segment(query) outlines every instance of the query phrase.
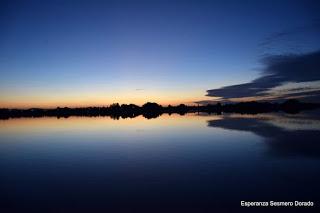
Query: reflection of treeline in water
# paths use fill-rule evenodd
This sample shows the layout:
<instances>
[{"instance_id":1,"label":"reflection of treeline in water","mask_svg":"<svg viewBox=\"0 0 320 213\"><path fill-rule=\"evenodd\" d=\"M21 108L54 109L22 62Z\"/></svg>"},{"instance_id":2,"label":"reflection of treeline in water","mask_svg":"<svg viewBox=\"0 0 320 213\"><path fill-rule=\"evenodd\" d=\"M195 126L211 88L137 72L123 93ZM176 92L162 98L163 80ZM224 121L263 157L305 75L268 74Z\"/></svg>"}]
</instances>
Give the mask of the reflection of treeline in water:
<instances>
[{"instance_id":1,"label":"reflection of treeline in water","mask_svg":"<svg viewBox=\"0 0 320 213\"><path fill-rule=\"evenodd\" d=\"M66 107L62 108L48 109L33 108L29 109L0 109L0 119L4 119L26 117L36 117L53 116L57 117L82 116L109 116L115 119L124 118L132 118L141 115L148 119L157 117L164 113L172 114L175 113L182 115L191 112L197 112L214 113L219 114L224 112L227 113L236 113L253 114L271 112L281 111L289 113L297 113L303 110L308 110L320 107L320 104L310 103L303 103L296 100L288 100L282 103L256 102L247 102L223 104L219 103L215 104L192 106L181 104L177 106L171 106L171 105L164 107L156 103L147 103L142 106L138 106L133 104L125 104L119 105L118 103L105 107L70 108Z\"/></svg>"}]
</instances>

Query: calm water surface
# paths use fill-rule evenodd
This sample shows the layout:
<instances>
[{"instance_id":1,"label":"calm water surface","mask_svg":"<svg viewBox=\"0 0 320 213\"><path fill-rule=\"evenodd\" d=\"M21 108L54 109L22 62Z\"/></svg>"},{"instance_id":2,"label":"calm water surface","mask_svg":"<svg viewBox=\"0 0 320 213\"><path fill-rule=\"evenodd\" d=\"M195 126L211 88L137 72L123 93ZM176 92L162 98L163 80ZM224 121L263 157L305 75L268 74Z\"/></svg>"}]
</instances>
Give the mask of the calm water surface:
<instances>
[{"instance_id":1,"label":"calm water surface","mask_svg":"<svg viewBox=\"0 0 320 213\"><path fill-rule=\"evenodd\" d=\"M217 209L240 208L240 200L259 201L275 200L280 201L313 201L320 206L320 117L319 113L281 114L239 115L234 114L216 115L166 115L150 120L140 117L129 119L112 120L108 117L35 118L0 120L0 212L139 212L143 211L154 212L211 212Z\"/></svg>"}]
</instances>

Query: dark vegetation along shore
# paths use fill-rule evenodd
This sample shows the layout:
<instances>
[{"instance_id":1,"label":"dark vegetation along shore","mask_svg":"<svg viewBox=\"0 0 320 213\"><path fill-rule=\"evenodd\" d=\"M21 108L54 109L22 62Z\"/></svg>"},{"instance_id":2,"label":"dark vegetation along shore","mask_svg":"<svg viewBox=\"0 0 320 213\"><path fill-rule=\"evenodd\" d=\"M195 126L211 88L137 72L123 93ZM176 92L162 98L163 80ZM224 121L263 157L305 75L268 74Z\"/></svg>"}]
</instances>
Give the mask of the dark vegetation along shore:
<instances>
[{"instance_id":1,"label":"dark vegetation along shore","mask_svg":"<svg viewBox=\"0 0 320 213\"><path fill-rule=\"evenodd\" d=\"M157 117L164 113L172 114L175 113L182 115L191 112L196 113L194 112L214 113L218 114L223 113L231 113L254 114L280 111L288 113L297 113L304 110L309 110L317 108L320 108L320 104L312 103L303 103L296 100L288 100L282 103L258 102L245 102L229 104L223 104L219 103L212 105L211 104L198 106L189 106L182 104L175 106L170 106L164 107L156 103L147 103L142 106L138 106L133 104L125 104L119 105L118 103L105 107L67 108L69 107L50 109L33 108L29 109L10 109L4 108L0 109L0 119L18 118L27 117L41 117L52 116L57 117L82 116L109 116L115 119L124 118L132 118L141 115L148 119Z\"/></svg>"}]
</instances>

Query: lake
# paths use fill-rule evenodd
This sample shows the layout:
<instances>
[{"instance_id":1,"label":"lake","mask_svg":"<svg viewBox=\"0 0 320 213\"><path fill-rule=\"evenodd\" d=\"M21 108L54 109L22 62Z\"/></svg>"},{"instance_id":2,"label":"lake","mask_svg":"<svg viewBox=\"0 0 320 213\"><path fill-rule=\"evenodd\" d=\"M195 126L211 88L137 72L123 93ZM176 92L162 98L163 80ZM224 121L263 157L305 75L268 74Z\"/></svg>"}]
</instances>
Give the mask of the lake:
<instances>
[{"instance_id":1,"label":"lake","mask_svg":"<svg viewBox=\"0 0 320 213\"><path fill-rule=\"evenodd\" d=\"M252 115L231 114L213 115L204 114L164 115L154 119L147 119L141 116L135 118L114 120L109 117L79 117L59 118L52 117L0 120L0 212L176 212L212 212L219 209L246 209L240 206L240 201L314 201L316 206L320 204L320 113L315 111L296 114L275 113Z\"/></svg>"}]
</instances>

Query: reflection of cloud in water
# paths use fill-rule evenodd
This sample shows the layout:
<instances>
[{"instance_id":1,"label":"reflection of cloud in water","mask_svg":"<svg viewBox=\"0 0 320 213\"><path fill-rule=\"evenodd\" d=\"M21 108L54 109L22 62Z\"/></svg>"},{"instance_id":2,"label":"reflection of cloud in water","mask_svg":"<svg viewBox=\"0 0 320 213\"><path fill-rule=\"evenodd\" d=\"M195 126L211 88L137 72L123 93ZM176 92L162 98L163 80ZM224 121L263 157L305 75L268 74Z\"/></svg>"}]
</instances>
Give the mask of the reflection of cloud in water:
<instances>
[{"instance_id":1,"label":"reflection of cloud in water","mask_svg":"<svg viewBox=\"0 0 320 213\"><path fill-rule=\"evenodd\" d=\"M273 126L281 128L288 131L305 130L320 130L320 120L315 118L303 116L304 115L276 114L271 114L249 115L240 115L232 114L234 115L230 115L227 117L234 118L242 118L240 119L247 118L256 119L260 121L260 122L264 122L272 125ZM226 117L225 115L224 120Z\"/></svg>"},{"instance_id":2,"label":"reflection of cloud in water","mask_svg":"<svg viewBox=\"0 0 320 213\"><path fill-rule=\"evenodd\" d=\"M270 149L270 153L279 156L295 156L316 157L320 157L320 145L319 141L320 135L320 120L311 117L307 115L304 117L301 115L292 115L288 116L280 114L245 115L224 115L222 120L208 120L208 126L222 128L230 130L247 131L255 134L264 138Z\"/></svg>"}]
</instances>

